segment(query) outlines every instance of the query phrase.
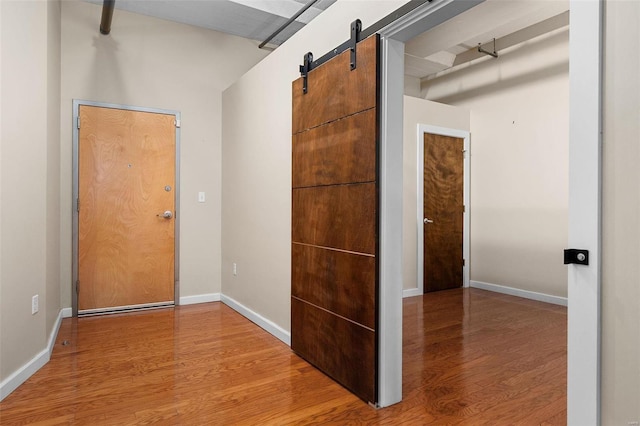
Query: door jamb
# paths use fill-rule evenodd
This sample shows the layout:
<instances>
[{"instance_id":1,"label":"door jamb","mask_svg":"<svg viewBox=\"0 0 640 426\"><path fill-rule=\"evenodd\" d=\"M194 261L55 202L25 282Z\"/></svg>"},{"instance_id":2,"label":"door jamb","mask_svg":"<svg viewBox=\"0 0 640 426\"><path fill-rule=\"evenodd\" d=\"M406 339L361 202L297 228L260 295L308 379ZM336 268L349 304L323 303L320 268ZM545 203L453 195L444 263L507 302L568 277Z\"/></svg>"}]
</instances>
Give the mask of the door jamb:
<instances>
[{"instance_id":1,"label":"door jamb","mask_svg":"<svg viewBox=\"0 0 640 426\"><path fill-rule=\"evenodd\" d=\"M480 3L485 0L443 0L424 4L379 30L381 55L380 74L380 224L379 232L380 254L379 308L378 327L379 362L378 373L378 404L381 408L402 401L402 300L403 290L402 267L402 235L403 105L404 83L404 42L421 33L442 23Z\"/></svg>"},{"instance_id":2,"label":"door jamb","mask_svg":"<svg viewBox=\"0 0 640 426\"><path fill-rule=\"evenodd\" d=\"M176 136L175 145L175 177L174 200L175 211L174 250L174 304L179 306L179 266L180 206L179 202L180 198L180 111L178 111L99 102L73 99L73 109L72 134L73 138L72 151L73 158L72 163L72 236L72 313L73 317L78 317L78 299L77 295L78 269L78 225L78 211L76 203L79 195L79 160L78 156L79 132L78 124L80 106L90 106L170 115L175 117Z\"/></svg>"},{"instance_id":3,"label":"door jamb","mask_svg":"<svg viewBox=\"0 0 640 426\"><path fill-rule=\"evenodd\" d=\"M463 259L465 260L463 270L463 287L467 289L470 285L470 258L469 254L470 246L470 160L471 153L470 148L470 132L468 131L447 128L425 124L417 124L417 204L416 208L417 218L416 224L417 236L417 295L422 295L424 291L424 223L423 219L424 211L424 134L426 133L452 137L463 139L464 158L463 163L463 201L465 208L463 215Z\"/></svg>"},{"instance_id":4,"label":"door jamb","mask_svg":"<svg viewBox=\"0 0 640 426\"><path fill-rule=\"evenodd\" d=\"M569 425L600 424L601 328L601 208L602 80L603 56L602 51L604 0L570 0L570 62L570 112L569 245L592 250L591 265L570 265L568 273L568 341L567 401L567 421ZM381 146L386 146L396 140L402 141L402 101L404 70L404 42L484 1L482 0L444 0L423 5L380 30L382 53L381 76ZM380 289L380 406L386 406L402 400L401 378L395 379L391 376L402 372L402 329L401 325L402 273L392 276L381 273ZM386 216L385 211L392 209L381 204L381 270L388 263L382 245L389 236L385 231L389 221L395 223L398 219L394 215ZM402 163L386 162L384 148L381 152L382 173L393 168L402 167ZM381 194L397 187L381 179ZM392 114L393 109L400 114ZM391 180L398 179L397 174Z\"/></svg>"}]
</instances>

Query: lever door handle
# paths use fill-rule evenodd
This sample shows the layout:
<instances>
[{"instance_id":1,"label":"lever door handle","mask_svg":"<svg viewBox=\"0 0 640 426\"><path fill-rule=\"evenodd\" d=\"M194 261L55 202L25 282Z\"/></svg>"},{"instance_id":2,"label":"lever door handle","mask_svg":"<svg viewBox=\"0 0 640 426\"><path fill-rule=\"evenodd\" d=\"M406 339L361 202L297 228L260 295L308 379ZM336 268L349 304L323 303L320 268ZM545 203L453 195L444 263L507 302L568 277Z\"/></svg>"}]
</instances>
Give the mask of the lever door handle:
<instances>
[{"instance_id":1,"label":"lever door handle","mask_svg":"<svg viewBox=\"0 0 640 426\"><path fill-rule=\"evenodd\" d=\"M424 224L430 224L434 223L434 221L430 219L426 218L424 218Z\"/></svg>"},{"instance_id":2,"label":"lever door handle","mask_svg":"<svg viewBox=\"0 0 640 426\"><path fill-rule=\"evenodd\" d=\"M172 211L168 210L161 214L157 214L156 216L165 218L166 219L170 219L174 216L173 215Z\"/></svg>"}]
</instances>

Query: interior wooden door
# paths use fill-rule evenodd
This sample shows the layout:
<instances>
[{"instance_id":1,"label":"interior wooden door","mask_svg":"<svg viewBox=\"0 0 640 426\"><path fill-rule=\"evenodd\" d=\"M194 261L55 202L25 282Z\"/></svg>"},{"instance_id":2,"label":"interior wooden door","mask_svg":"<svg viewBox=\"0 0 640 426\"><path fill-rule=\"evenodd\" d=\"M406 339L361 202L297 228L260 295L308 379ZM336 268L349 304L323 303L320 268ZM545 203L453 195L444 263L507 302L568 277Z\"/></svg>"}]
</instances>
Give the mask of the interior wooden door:
<instances>
[{"instance_id":1,"label":"interior wooden door","mask_svg":"<svg viewBox=\"0 0 640 426\"><path fill-rule=\"evenodd\" d=\"M351 70L349 49L309 72L307 93L303 93L303 78L293 81L292 196L292 265L291 328L292 350L366 401L375 403L377 399L377 354L378 220L378 75L379 59L378 35L357 43L357 68Z\"/></svg>"},{"instance_id":2,"label":"interior wooden door","mask_svg":"<svg viewBox=\"0 0 640 426\"><path fill-rule=\"evenodd\" d=\"M79 106L80 123L78 145L78 312L87 313L161 304L173 304L175 291L174 259L175 229L175 189L176 129L173 115L83 105Z\"/></svg>"},{"instance_id":3,"label":"interior wooden door","mask_svg":"<svg viewBox=\"0 0 640 426\"><path fill-rule=\"evenodd\" d=\"M424 133L424 140L424 293L428 292L461 287L463 283L463 243L464 189L463 171L464 155L464 140L460 138Z\"/></svg>"}]
</instances>

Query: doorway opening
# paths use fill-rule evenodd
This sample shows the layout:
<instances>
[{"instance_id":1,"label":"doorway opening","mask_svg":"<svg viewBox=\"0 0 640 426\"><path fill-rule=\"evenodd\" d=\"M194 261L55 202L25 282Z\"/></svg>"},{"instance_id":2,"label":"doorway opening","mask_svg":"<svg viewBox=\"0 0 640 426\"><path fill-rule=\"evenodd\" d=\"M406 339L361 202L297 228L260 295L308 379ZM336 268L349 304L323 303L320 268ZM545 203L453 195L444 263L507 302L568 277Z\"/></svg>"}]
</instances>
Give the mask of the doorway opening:
<instances>
[{"instance_id":1,"label":"doorway opening","mask_svg":"<svg viewBox=\"0 0 640 426\"><path fill-rule=\"evenodd\" d=\"M567 400L568 424L597 424L599 417L599 362L600 242L600 171L601 85L601 61L602 10L598 3L572 1L570 11L572 27L569 54L572 65L570 72L569 163L569 215L568 246L578 245L595 253L595 261L587 267L569 266L568 295L572 308L568 314L568 371ZM382 67L382 114L384 118L381 145L385 151L390 145L397 146L397 140L402 138L402 122L394 111L402 111L405 69L404 62L405 43L416 36L456 17L476 5L469 2L445 1L437 4L430 4L409 14L381 31L384 61ZM462 31L466 30L464 19L456 26ZM381 317L382 321L392 310L383 310ZM382 178L382 195L388 179ZM398 158L392 155L385 161L394 162ZM383 296L392 295L394 291L383 291ZM388 170L383 157L383 174ZM504 10L507 16L514 12ZM395 188L392 183L387 189ZM450 29L444 34L452 34Z\"/></svg>"}]
</instances>

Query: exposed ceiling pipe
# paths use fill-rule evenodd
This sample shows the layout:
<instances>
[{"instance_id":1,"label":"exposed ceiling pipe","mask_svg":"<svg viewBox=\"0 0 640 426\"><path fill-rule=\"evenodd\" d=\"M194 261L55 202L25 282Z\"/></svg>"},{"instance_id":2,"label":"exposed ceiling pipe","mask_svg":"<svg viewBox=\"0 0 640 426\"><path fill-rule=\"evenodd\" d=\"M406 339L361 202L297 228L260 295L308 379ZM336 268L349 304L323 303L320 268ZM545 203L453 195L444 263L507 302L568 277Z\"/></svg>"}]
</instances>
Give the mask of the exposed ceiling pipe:
<instances>
[{"instance_id":1,"label":"exposed ceiling pipe","mask_svg":"<svg viewBox=\"0 0 640 426\"><path fill-rule=\"evenodd\" d=\"M103 3L102 16L100 26L100 32L105 35L109 35L111 28L111 24L114 10L115 6L115 0L104 0Z\"/></svg>"},{"instance_id":2,"label":"exposed ceiling pipe","mask_svg":"<svg viewBox=\"0 0 640 426\"><path fill-rule=\"evenodd\" d=\"M280 33L294 21L303 13L316 3L319 0L311 0L305 5L295 14L290 18L260 44L258 47L262 48L277 35Z\"/></svg>"}]
</instances>

